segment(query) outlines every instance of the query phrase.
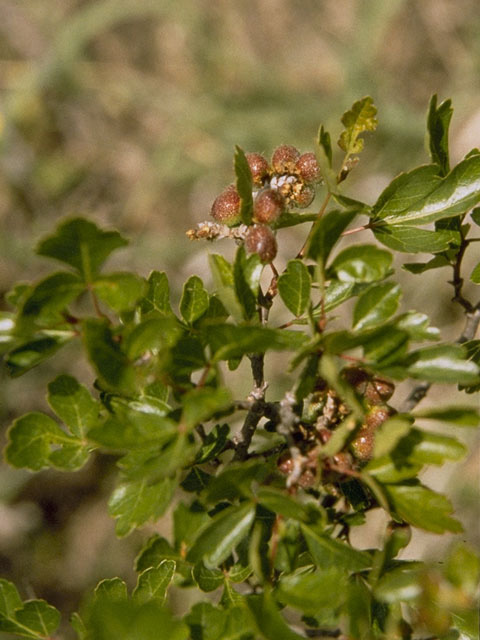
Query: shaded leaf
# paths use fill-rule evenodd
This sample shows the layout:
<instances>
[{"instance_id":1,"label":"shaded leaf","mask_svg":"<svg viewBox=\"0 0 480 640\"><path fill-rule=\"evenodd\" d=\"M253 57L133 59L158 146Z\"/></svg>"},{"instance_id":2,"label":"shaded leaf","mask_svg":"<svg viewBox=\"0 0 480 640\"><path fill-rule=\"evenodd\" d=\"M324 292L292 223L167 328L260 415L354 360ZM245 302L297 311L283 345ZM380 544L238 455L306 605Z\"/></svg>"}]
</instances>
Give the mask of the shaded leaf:
<instances>
[{"instance_id":1,"label":"shaded leaf","mask_svg":"<svg viewBox=\"0 0 480 640\"><path fill-rule=\"evenodd\" d=\"M116 312L122 312L133 308L138 300L144 295L146 284L144 279L132 273L126 272L119 272L106 275L96 279L92 286L95 293L101 300Z\"/></svg>"},{"instance_id":2,"label":"shaded leaf","mask_svg":"<svg viewBox=\"0 0 480 640\"><path fill-rule=\"evenodd\" d=\"M346 572L336 567L331 567L320 571L306 572L304 568L292 574L281 577L275 593L278 600L285 604L309 614L314 615L323 609L337 608L341 605L347 585L348 576Z\"/></svg>"},{"instance_id":3,"label":"shaded leaf","mask_svg":"<svg viewBox=\"0 0 480 640\"><path fill-rule=\"evenodd\" d=\"M75 218L61 222L54 234L42 240L37 247L37 254L53 258L70 265L79 271L86 282L91 282L108 256L116 249L126 246L128 242L116 231L103 231L92 222L82 218Z\"/></svg>"},{"instance_id":4,"label":"shaded leaf","mask_svg":"<svg viewBox=\"0 0 480 640\"><path fill-rule=\"evenodd\" d=\"M205 313L209 305L209 296L203 285L202 281L198 276L192 275L187 281L184 286L182 296L180 303L180 311L182 316L187 323L191 324Z\"/></svg>"},{"instance_id":5,"label":"shaded leaf","mask_svg":"<svg viewBox=\"0 0 480 640\"><path fill-rule=\"evenodd\" d=\"M476 427L480 425L480 417L479 410L474 407L451 406L453 407L445 407L429 409L415 412L415 418L427 419L455 424L456 426L469 427Z\"/></svg>"},{"instance_id":6,"label":"shaded leaf","mask_svg":"<svg viewBox=\"0 0 480 640\"><path fill-rule=\"evenodd\" d=\"M28 341L13 349L6 355L5 360L6 369L11 377L19 377L28 371L53 355L61 348L77 335L73 332L65 331L56 333L56 335L36 338Z\"/></svg>"},{"instance_id":7,"label":"shaded leaf","mask_svg":"<svg viewBox=\"0 0 480 640\"><path fill-rule=\"evenodd\" d=\"M167 350L175 345L183 334L183 330L176 318L172 315L163 317L150 317L138 323L126 337L125 342L125 353L129 359L135 360L144 354L149 351L156 353L163 350Z\"/></svg>"},{"instance_id":8,"label":"shaded leaf","mask_svg":"<svg viewBox=\"0 0 480 640\"><path fill-rule=\"evenodd\" d=\"M39 326L43 323L48 323L49 317L53 316L58 322L58 314L67 307L69 303L76 299L86 287L78 275L68 272L59 272L51 275L44 279L34 286L22 304L17 322L18 328L21 331L26 322L32 321L36 322Z\"/></svg>"},{"instance_id":9,"label":"shaded leaf","mask_svg":"<svg viewBox=\"0 0 480 640\"><path fill-rule=\"evenodd\" d=\"M230 391L226 388L222 387L218 389L207 387L196 388L186 393L182 398L182 404L183 408L181 422L186 429L191 429L199 423L212 417L215 413L220 412L230 407L232 403L232 399Z\"/></svg>"},{"instance_id":10,"label":"shaded leaf","mask_svg":"<svg viewBox=\"0 0 480 640\"><path fill-rule=\"evenodd\" d=\"M209 263L214 281L217 294L230 315L238 322L243 319L243 315L242 308L237 298L234 285L233 267L224 257L218 254L209 254Z\"/></svg>"},{"instance_id":11,"label":"shaded leaf","mask_svg":"<svg viewBox=\"0 0 480 640\"><path fill-rule=\"evenodd\" d=\"M470 280L474 283L476 284L480 284L480 263L478 263L474 268L470 276Z\"/></svg>"},{"instance_id":12,"label":"shaded leaf","mask_svg":"<svg viewBox=\"0 0 480 640\"><path fill-rule=\"evenodd\" d=\"M429 270L439 268L445 266L449 266L450 264L449 260L444 255L440 254L435 256L429 261L426 263L412 263L404 264L402 268L414 274L419 274Z\"/></svg>"},{"instance_id":13,"label":"shaded leaf","mask_svg":"<svg viewBox=\"0 0 480 640\"><path fill-rule=\"evenodd\" d=\"M215 590L224 584L225 580L225 576L223 571L219 569L208 569L201 561L194 566L193 575L196 583L203 592L210 592Z\"/></svg>"},{"instance_id":14,"label":"shaded leaf","mask_svg":"<svg viewBox=\"0 0 480 640\"><path fill-rule=\"evenodd\" d=\"M373 327L382 323L394 314L398 307L401 294L401 290L399 285L392 283L384 283L376 286L363 293L359 298L355 306L353 313L353 327L356 331Z\"/></svg>"},{"instance_id":15,"label":"shaded leaf","mask_svg":"<svg viewBox=\"0 0 480 640\"><path fill-rule=\"evenodd\" d=\"M247 258L243 245L237 249L233 270L234 280L234 287L237 300L244 311L243 316L247 320L255 314L256 310L256 304L259 287L259 282L263 267L258 254L253 254Z\"/></svg>"},{"instance_id":16,"label":"shaded leaf","mask_svg":"<svg viewBox=\"0 0 480 640\"><path fill-rule=\"evenodd\" d=\"M310 300L311 279L307 268L303 262L295 259L288 262L286 270L278 279L278 290L281 298L289 310L297 317L303 314L307 307Z\"/></svg>"},{"instance_id":17,"label":"shaded leaf","mask_svg":"<svg viewBox=\"0 0 480 640\"><path fill-rule=\"evenodd\" d=\"M237 145L235 149L234 164L234 168L236 176L236 187L241 200L241 205L240 212L242 223L247 225L251 224L253 216L252 176L249 165L243 150Z\"/></svg>"},{"instance_id":18,"label":"shaded leaf","mask_svg":"<svg viewBox=\"0 0 480 640\"><path fill-rule=\"evenodd\" d=\"M395 447L401 438L403 438L410 430L412 426L412 421L409 417L398 415L386 420L375 432L375 437L373 455L376 458L384 456L390 453Z\"/></svg>"},{"instance_id":19,"label":"shaded leaf","mask_svg":"<svg viewBox=\"0 0 480 640\"><path fill-rule=\"evenodd\" d=\"M360 551L341 541L330 537L329 535L319 534L307 525L302 524L301 529L311 555L316 565L322 569L334 567L351 572L361 571L371 567L372 561L370 554L364 551Z\"/></svg>"},{"instance_id":20,"label":"shaded leaf","mask_svg":"<svg viewBox=\"0 0 480 640\"><path fill-rule=\"evenodd\" d=\"M315 153L322 177L325 181L329 192L334 193L337 189L337 177L335 172L332 168L332 150L330 134L326 131L322 125L319 130L316 142Z\"/></svg>"},{"instance_id":21,"label":"shaded leaf","mask_svg":"<svg viewBox=\"0 0 480 640\"><path fill-rule=\"evenodd\" d=\"M441 169L441 175L444 176L449 172L449 157L448 134L449 126L453 111L451 104L451 100L444 100L437 108L437 95L433 95L430 102L427 121L429 150L432 162L438 164Z\"/></svg>"},{"instance_id":22,"label":"shaded leaf","mask_svg":"<svg viewBox=\"0 0 480 640\"><path fill-rule=\"evenodd\" d=\"M307 249L307 256L323 265L325 265L329 255L333 247L341 236L341 234L356 216L356 212L334 210L325 214L317 220L312 229L312 233L310 239Z\"/></svg>"},{"instance_id":23,"label":"shaded leaf","mask_svg":"<svg viewBox=\"0 0 480 640\"><path fill-rule=\"evenodd\" d=\"M223 449L227 440L230 430L228 424L223 424L221 425L217 425L208 433L207 437L203 440L202 445L198 452L195 460L196 464L202 464L216 457Z\"/></svg>"}]
</instances>

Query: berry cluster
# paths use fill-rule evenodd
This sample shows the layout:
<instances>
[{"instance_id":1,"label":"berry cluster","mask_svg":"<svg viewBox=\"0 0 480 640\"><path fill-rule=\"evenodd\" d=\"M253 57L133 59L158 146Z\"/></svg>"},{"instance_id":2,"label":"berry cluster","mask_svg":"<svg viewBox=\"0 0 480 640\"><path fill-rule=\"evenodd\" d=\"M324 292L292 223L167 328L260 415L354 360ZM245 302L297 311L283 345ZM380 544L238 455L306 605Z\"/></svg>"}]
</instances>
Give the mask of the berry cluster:
<instances>
[{"instance_id":1,"label":"berry cluster","mask_svg":"<svg viewBox=\"0 0 480 640\"><path fill-rule=\"evenodd\" d=\"M343 378L362 400L366 410L364 422L356 431L343 450L333 455L331 459L325 459L319 471L319 456L322 447L331 437L335 430L351 412L348 406L341 400L336 391L329 387L323 379L319 378L315 389L305 402L302 418L296 426L293 435L295 446L299 453L299 460L293 460L290 452L279 459L279 470L289 476L289 484L295 483L306 488L315 486L320 482L327 484L334 482L343 474L347 477L359 467L368 462L372 457L376 430L396 412L387 403L396 389L390 381L370 374L360 367L348 367L343 370Z\"/></svg>"},{"instance_id":2,"label":"berry cluster","mask_svg":"<svg viewBox=\"0 0 480 640\"><path fill-rule=\"evenodd\" d=\"M275 225L281 215L293 208L305 208L311 204L315 196L315 184L321 181L321 173L314 153L309 152L302 154L294 147L289 145L281 145L274 151L270 165L265 157L257 153L247 153L246 157L252 176L254 202L253 207L253 225L248 227L245 233L245 245L248 252L258 254L263 263L269 263L275 258L277 251L277 244L271 225ZM215 200L212 206L211 215L216 222L229 227L233 227L241 224L241 199L234 184L227 187Z\"/></svg>"}]
</instances>

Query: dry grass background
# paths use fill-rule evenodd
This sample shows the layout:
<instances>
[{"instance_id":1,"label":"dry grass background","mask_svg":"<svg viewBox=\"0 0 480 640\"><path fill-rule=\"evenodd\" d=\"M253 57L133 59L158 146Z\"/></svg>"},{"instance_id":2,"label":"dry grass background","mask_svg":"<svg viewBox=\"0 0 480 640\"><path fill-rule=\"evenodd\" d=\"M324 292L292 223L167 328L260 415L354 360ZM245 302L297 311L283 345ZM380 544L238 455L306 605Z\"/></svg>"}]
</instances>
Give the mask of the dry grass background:
<instances>
[{"instance_id":1,"label":"dry grass background","mask_svg":"<svg viewBox=\"0 0 480 640\"><path fill-rule=\"evenodd\" d=\"M33 244L65 215L82 214L116 227L132 239L131 247L114 259L117 265L146 274L154 268L167 270L177 293L188 274L205 272L205 246L188 242L183 231L206 217L215 194L232 179L232 155L234 144L269 154L277 144L287 142L309 150L320 122L337 135L340 115L359 97L370 93L378 106L380 123L350 181L349 194L372 201L393 175L426 160L423 139L426 107L432 92L454 100L451 152L456 162L473 146L480 146L480 6L477 0L95 0L0 0L0 309L6 308L2 298L15 281L35 279L49 270L48 262L32 255ZM68 610L76 605L82 591L101 577L117 574L130 576L133 551L146 533L136 534L128 541L113 541L113 523L105 513L105 498L112 486L112 477L96 463L76 474L44 473L35 478L2 467L0 471L0 575L14 578L29 595L35 593ZM44 408L44 385L62 369L85 377L85 367L73 349L13 382L0 372L0 422L4 428L24 410ZM431 311L435 323L454 339L462 320L461 313L450 302L450 291L442 292L441 271L419 282L406 275L405 307ZM475 518L478 497L478 454L473 454L458 473L428 476L436 486L451 482L455 503L469 523L466 538L478 545L480 540ZM299 235L283 235L281 257L299 244ZM430 538L418 543L432 552ZM429 402L443 402L441 390Z\"/></svg>"}]
</instances>

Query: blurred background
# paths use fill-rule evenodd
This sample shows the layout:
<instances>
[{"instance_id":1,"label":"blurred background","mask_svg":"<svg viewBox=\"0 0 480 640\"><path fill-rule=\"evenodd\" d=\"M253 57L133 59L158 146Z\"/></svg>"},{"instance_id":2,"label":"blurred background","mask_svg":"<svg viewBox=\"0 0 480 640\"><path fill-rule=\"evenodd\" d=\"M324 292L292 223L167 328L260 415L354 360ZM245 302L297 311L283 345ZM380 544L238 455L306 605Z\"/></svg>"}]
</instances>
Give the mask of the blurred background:
<instances>
[{"instance_id":1,"label":"blurred background","mask_svg":"<svg viewBox=\"0 0 480 640\"><path fill-rule=\"evenodd\" d=\"M454 163L480 142L480 4L475 0L242 0L0 0L0 310L7 308L3 295L18 281L37 279L50 270L49 262L33 255L33 245L65 216L81 214L118 229L132 241L110 264L146 275L153 269L167 270L176 296L188 274L205 272L206 246L186 240L185 230L208 217L212 200L232 178L233 145L270 155L277 144L288 143L308 151L321 122L338 139L341 115L357 99L370 93L378 107L379 128L368 140L360 163L349 179L347 194L373 202L382 188L399 172L427 161L424 144L425 116L431 94L453 99L455 111L451 131L451 152ZM117 574L131 578L132 554L150 530L113 543L113 523L106 514L105 503L114 483L102 460L75 474L43 473L35 477L0 467L0 575L16 580L26 596L41 595L68 612L77 605L81 593L101 578ZM29 409L45 409L45 384L62 370L92 382L71 350L14 381L0 371L0 419L2 434L13 419ZM446 275L436 270L419 282L406 274L405 307L432 312L434 322L454 340L463 321L447 287L437 291L434 279ZM478 545L480 538L475 519L479 458L474 452L461 469L433 481L444 485L448 481L455 504L467 524L466 539ZM282 252L300 245L294 232L285 239ZM425 290L436 291L425 307ZM428 535L419 546L432 547ZM472 284L465 295L477 295Z\"/></svg>"}]
</instances>

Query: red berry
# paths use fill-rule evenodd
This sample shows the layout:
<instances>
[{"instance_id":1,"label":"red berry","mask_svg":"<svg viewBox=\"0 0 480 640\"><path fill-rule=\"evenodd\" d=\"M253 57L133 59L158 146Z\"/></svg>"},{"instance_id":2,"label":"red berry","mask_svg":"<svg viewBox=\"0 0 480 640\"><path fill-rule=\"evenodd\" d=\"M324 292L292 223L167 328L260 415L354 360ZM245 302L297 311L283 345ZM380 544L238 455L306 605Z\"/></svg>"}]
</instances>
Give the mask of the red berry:
<instances>
[{"instance_id":1,"label":"red berry","mask_svg":"<svg viewBox=\"0 0 480 640\"><path fill-rule=\"evenodd\" d=\"M236 225L241 222L240 209L241 202L240 197L234 185L230 185L216 198L212 206L211 213L216 222L230 226Z\"/></svg>"},{"instance_id":2,"label":"red berry","mask_svg":"<svg viewBox=\"0 0 480 640\"><path fill-rule=\"evenodd\" d=\"M253 184L257 186L262 186L266 177L268 176L270 169L268 162L261 154L257 153L247 153L246 156L252 176Z\"/></svg>"},{"instance_id":3,"label":"red berry","mask_svg":"<svg viewBox=\"0 0 480 640\"><path fill-rule=\"evenodd\" d=\"M272 164L274 171L278 174L293 173L295 169L295 165L300 156L299 151L294 147L290 145L280 145L274 152L272 158Z\"/></svg>"},{"instance_id":4,"label":"red berry","mask_svg":"<svg viewBox=\"0 0 480 640\"><path fill-rule=\"evenodd\" d=\"M295 203L297 207L301 208L305 208L309 206L313 201L315 197L315 192L314 188L306 184L304 184L294 198Z\"/></svg>"},{"instance_id":5,"label":"red berry","mask_svg":"<svg viewBox=\"0 0 480 640\"><path fill-rule=\"evenodd\" d=\"M284 200L281 194L277 191L267 188L258 192L254 202L254 217L257 222L268 224L276 221L280 216L284 209Z\"/></svg>"},{"instance_id":6,"label":"red berry","mask_svg":"<svg viewBox=\"0 0 480 640\"><path fill-rule=\"evenodd\" d=\"M295 167L295 171L304 182L308 184L319 182L321 179L321 172L315 154L311 152L308 152L301 155L296 162Z\"/></svg>"},{"instance_id":7,"label":"red berry","mask_svg":"<svg viewBox=\"0 0 480 640\"><path fill-rule=\"evenodd\" d=\"M264 225L255 225L250 227L245 237L245 247L249 253L257 253L259 256L262 263L266 264L272 262L277 253L277 245L275 237L270 228Z\"/></svg>"}]
</instances>

